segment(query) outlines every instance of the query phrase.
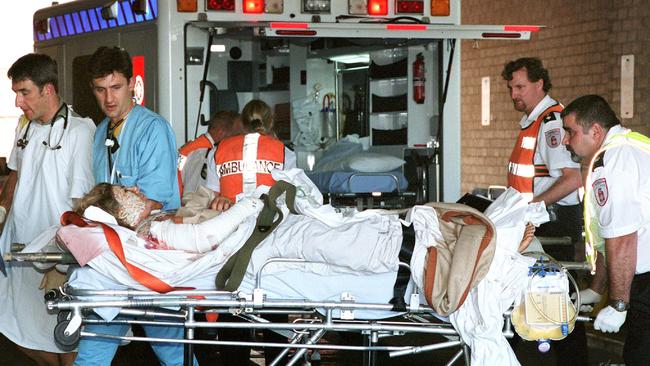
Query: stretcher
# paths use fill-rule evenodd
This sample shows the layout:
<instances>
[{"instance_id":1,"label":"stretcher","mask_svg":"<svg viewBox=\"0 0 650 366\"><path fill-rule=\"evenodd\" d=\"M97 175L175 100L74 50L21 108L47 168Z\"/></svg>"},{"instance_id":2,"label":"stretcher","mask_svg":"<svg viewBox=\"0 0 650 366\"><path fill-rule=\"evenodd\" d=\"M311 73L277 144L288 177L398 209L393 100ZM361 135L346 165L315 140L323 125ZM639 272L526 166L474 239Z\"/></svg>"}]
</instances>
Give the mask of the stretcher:
<instances>
[{"instance_id":1,"label":"stretcher","mask_svg":"<svg viewBox=\"0 0 650 366\"><path fill-rule=\"evenodd\" d=\"M228 242L190 264L193 277L184 277L176 282L164 277L172 288L164 294L151 292L127 275L121 276L115 271L125 268L112 252L98 256L90 264L74 271L68 287L62 289L61 296L48 300L48 308L62 312L54 334L61 347L73 348L79 338L103 336L84 331L81 325L99 322L128 322L186 327L186 339L168 341L189 344L207 344L212 342L194 339L194 330L205 327L224 328L267 329L281 331L291 340L291 344L261 342L262 347L296 348L294 362L304 356L307 349L330 349L336 345L317 343L328 331L349 331L364 334L368 339L368 345L336 348L371 352L386 351L392 356L415 353L447 347L472 346L472 353L489 354L511 351L504 339L497 349L482 346L471 334L472 329L479 328L470 319L481 315L484 323L503 336L504 313L515 298L509 293L506 309L499 304L488 314L476 307L475 300L494 298L497 291L517 293L534 261L515 252L523 234L518 225L508 227L511 218L539 221L546 212L542 208L522 203L519 194L499 198L505 205L493 205L490 218L495 224L461 220L467 229L445 228L466 215L459 206L416 207L409 211L415 246L410 259L402 260L400 247L406 242L405 226L395 219L371 213L351 218L362 221L363 225L356 225L351 241L367 255L360 259L352 253L342 253L334 237L325 237L327 253L317 246L315 253L305 253L306 247L294 247L297 235L293 231L306 216L294 215L284 218L288 229L285 233L275 232L273 241L255 251L262 258L252 258L241 283L232 292L215 291L214 278L218 269L200 266L199 262L224 263ZM377 340L407 333L438 333L452 338L440 344L434 343L423 346L402 346L378 345ZM482 262L487 256L496 258L471 271L461 263L461 271L450 262L430 262L431 258L453 256L448 237L441 232L458 234L455 250L475 256ZM253 324L197 322L195 316L197 312L237 314ZM458 297L451 296L452 287L430 287L421 279L426 273L424 261L429 272L436 275L444 285L447 276L452 277ZM298 314L299 322L275 324L265 321L264 314ZM506 276L504 282L491 273L494 268L516 270L524 276ZM304 215L322 218L309 221L312 226L328 220L318 208L312 212L304 205ZM480 227L483 233L469 247L465 243L463 233L475 233ZM272 258L274 243L290 251L286 258ZM237 236L249 237L251 232L244 229L245 223L227 239L239 243ZM164 260L165 251L157 253L143 249L146 254L142 264L154 257ZM483 247L495 238L491 235L495 227L501 236L498 247ZM150 320L124 320L119 316L128 314L157 318ZM407 283L398 285L400 274L406 267L412 272L406 273ZM403 315L405 320L395 323L380 320ZM474 276L477 269L486 277L476 285ZM166 264L161 272L152 267L152 272L164 276L170 271ZM324 225L320 235L339 233ZM193 268L207 268L207 273L194 274ZM461 347L458 357L464 354L468 363L467 347ZM438 253L425 260L422 250L431 252ZM251 343L228 342L219 344L244 346ZM339 229L349 224L349 218L339 222ZM325 263L311 258L328 257ZM379 270L367 270L369 263ZM448 275L456 269L458 277ZM339 271L344 262L348 269ZM441 289L449 292L436 296ZM135 251L138 246L123 248ZM202 290L186 290L187 286ZM157 342L168 340L154 339L148 341ZM183 264L179 271L187 270ZM456 329L447 324L448 319Z\"/></svg>"},{"instance_id":2,"label":"stretcher","mask_svg":"<svg viewBox=\"0 0 650 366\"><path fill-rule=\"evenodd\" d=\"M308 299L310 289L305 284L314 281L318 276L312 276L302 281L294 280L300 271L264 277L264 267L280 262L305 265L305 261L274 258L267 261L255 278L254 283L243 283L239 291L233 292L210 290L178 290L164 294L148 291L127 289L101 290L65 287L48 295L47 308L59 312L59 323L55 329L55 340L63 350L74 350L80 337L99 337L131 341L183 343L186 349L185 364L191 365L193 345L247 346L283 349L276 361L291 353L288 364L293 365L317 357L321 350L340 350L365 352L366 365L373 365L376 359L376 352L387 352L391 358L450 348L457 350L447 364L452 365L462 358L467 366L470 362L470 349L450 323L448 318L439 316L423 301L423 297L411 287L405 295L405 307L397 310L394 305L379 298L389 296L393 289L386 286L375 286L382 294L354 291L366 288L369 282L381 281L388 283L386 276L377 276L360 281L357 286L352 286L352 292L341 292L338 299L328 296L321 300ZM129 336L115 336L86 332L81 326L93 323L159 325L185 327L185 339L165 339ZM195 332L198 328L272 330L286 337L288 344L264 341L236 341L195 339ZM348 332L362 334L366 340L363 345L334 344L321 342L329 332ZM201 321L196 319L198 313L211 314L233 314L248 322L236 323ZM109 322L93 316L93 309L119 308L119 314ZM422 340L427 339L432 343L408 345L395 341L396 337L419 333ZM272 323L264 318L269 314L287 314L292 322ZM504 337L513 337L509 311L504 314ZM293 283L293 288L285 296L278 294L278 289ZM566 263L569 268L584 268L580 263ZM578 317L578 321L589 321L588 317ZM431 335L444 336L443 342ZM341 283L341 277L329 282ZM347 283L354 282L352 275ZM127 318L137 316L137 320Z\"/></svg>"}]
</instances>

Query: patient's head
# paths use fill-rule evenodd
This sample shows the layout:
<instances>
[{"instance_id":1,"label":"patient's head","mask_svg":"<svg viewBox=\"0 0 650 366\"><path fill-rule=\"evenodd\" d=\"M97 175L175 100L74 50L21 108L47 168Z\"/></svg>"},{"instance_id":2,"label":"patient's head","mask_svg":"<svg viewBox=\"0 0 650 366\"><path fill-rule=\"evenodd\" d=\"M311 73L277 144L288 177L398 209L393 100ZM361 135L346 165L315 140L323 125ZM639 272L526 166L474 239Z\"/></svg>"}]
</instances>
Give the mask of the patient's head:
<instances>
[{"instance_id":1,"label":"patient's head","mask_svg":"<svg viewBox=\"0 0 650 366\"><path fill-rule=\"evenodd\" d=\"M83 197L78 201L74 211L82 215L88 206L95 206L100 208L115 217L119 225L134 229L152 212L152 201L148 200L136 187L128 188L122 186L105 183L100 183L93 188Z\"/></svg>"}]
</instances>

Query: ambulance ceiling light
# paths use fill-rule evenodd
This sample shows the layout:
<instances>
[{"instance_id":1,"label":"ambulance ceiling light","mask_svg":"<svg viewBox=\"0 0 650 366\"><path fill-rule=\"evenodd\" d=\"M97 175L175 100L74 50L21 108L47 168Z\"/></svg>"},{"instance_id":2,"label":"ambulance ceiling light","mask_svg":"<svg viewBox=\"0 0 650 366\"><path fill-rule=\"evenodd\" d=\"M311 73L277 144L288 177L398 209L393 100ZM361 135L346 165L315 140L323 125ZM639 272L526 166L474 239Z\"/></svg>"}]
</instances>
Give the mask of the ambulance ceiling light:
<instances>
[{"instance_id":1,"label":"ambulance ceiling light","mask_svg":"<svg viewBox=\"0 0 650 366\"><path fill-rule=\"evenodd\" d=\"M222 53L226 51L226 46L223 44L214 44L210 46L210 51L214 53Z\"/></svg>"},{"instance_id":2,"label":"ambulance ceiling light","mask_svg":"<svg viewBox=\"0 0 650 366\"><path fill-rule=\"evenodd\" d=\"M361 54L352 54L335 56L329 57L330 60L336 62L347 64L362 63L368 63L370 62L370 58L368 53L365 53Z\"/></svg>"},{"instance_id":3,"label":"ambulance ceiling light","mask_svg":"<svg viewBox=\"0 0 650 366\"><path fill-rule=\"evenodd\" d=\"M235 9L235 0L208 0L207 5L207 10L228 11L234 11ZM248 6L248 4L245 4L245 6ZM247 9L246 7L244 8Z\"/></svg>"}]
</instances>

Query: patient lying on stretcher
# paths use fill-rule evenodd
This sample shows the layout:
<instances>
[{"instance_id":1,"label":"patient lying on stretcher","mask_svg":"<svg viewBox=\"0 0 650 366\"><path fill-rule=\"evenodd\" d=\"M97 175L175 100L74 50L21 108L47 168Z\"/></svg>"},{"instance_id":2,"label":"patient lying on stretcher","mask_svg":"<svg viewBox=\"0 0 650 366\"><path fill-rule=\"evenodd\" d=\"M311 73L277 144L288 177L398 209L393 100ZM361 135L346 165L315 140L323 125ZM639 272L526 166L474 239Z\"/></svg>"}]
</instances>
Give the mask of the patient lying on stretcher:
<instances>
[{"instance_id":1,"label":"patient lying on stretcher","mask_svg":"<svg viewBox=\"0 0 650 366\"><path fill-rule=\"evenodd\" d=\"M155 212L144 195L136 188L128 188L121 186L102 183L96 186L79 201L75 208L75 212L87 218L116 224L134 230L146 243L146 247L150 249L174 249L198 253L204 253L214 249L238 228L240 223L248 217L257 215L262 208L262 203L259 199L249 198L243 200L230 210L217 215L216 213L205 215L211 218L196 224L183 224L182 219L169 212Z\"/></svg>"},{"instance_id":2,"label":"patient lying on stretcher","mask_svg":"<svg viewBox=\"0 0 650 366\"><path fill-rule=\"evenodd\" d=\"M146 240L148 249L177 249L192 252L202 253L212 250L226 238L236 230L240 223L250 216L256 216L262 209L262 202L256 198L247 198L239 202L230 209L220 214L206 214L211 218L196 224L183 224L182 219L169 212L155 212L144 195L137 188L130 188L102 183L96 186L79 201L75 208L75 212L88 218L95 218L101 221L106 220L113 221L121 226L134 230L140 238ZM518 250L522 253L534 238L535 225L528 223ZM206 207L205 211L212 211Z\"/></svg>"}]
</instances>

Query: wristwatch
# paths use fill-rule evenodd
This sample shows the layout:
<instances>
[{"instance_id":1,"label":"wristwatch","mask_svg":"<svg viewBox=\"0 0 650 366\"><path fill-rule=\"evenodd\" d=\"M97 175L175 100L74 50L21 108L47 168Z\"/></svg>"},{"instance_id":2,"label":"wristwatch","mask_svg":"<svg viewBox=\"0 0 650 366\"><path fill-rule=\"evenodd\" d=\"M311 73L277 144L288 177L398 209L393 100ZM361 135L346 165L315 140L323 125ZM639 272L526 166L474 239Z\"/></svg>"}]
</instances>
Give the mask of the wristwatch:
<instances>
[{"instance_id":1,"label":"wristwatch","mask_svg":"<svg viewBox=\"0 0 650 366\"><path fill-rule=\"evenodd\" d=\"M629 308L629 303L627 303L622 300L610 300L608 305L612 307L615 310L619 312L623 312L628 310Z\"/></svg>"}]
</instances>

